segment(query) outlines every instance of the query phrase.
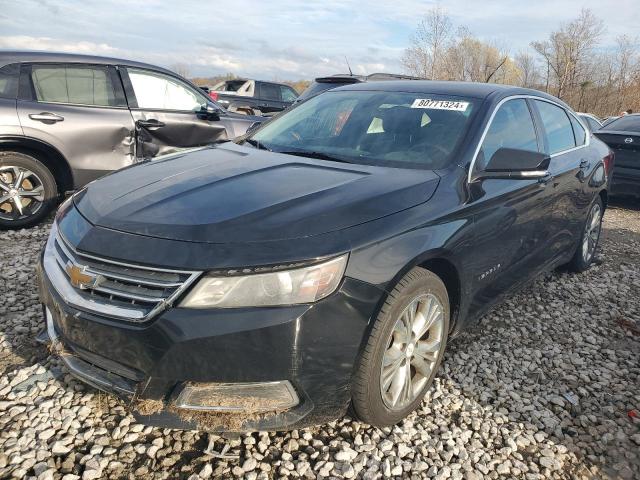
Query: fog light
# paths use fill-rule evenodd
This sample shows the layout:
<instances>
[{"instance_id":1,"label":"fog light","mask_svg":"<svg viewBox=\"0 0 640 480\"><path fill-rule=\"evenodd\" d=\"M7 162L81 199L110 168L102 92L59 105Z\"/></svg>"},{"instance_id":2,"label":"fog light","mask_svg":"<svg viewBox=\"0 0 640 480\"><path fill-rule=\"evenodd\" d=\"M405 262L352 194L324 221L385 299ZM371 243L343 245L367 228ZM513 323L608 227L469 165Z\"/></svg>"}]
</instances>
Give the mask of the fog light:
<instances>
[{"instance_id":1,"label":"fog light","mask_svg":"<svg viewBox=\"0 0 640 480\"><path fill-rule=\"evenodd\" d=\"M298 396L289 381L275 381L273 382L239 383L187 383L176 399L175 406L182 409L235 413L256 413L280 411L296 406L299 402Z\"/></svg>"}]
</instances>

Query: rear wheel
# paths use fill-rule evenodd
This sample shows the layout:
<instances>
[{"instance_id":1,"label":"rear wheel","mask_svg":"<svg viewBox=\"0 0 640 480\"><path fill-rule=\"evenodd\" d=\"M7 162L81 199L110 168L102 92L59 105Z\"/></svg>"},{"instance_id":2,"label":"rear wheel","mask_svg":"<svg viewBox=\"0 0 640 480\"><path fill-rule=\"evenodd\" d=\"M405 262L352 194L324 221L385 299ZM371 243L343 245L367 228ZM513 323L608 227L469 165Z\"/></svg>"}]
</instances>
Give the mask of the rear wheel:
<instances>
[{"instance_id":1,"label":"rear wheel","mask_svg":"<svg viewBox=\"0 0 640 480\"><path fill-rule=\"evenodd\" d=\"M599 195L590 208L583 229L582 234L579 240L578 246L573 258L568 265L570 269L575 272L581 272L587 270L592 263L599 243L604 210L603 203Z\"/></svg>"},{"instance_id":2,"label":"rear wheel","mask_svg":"<svg viewBox=\"0 0 640 480\"><path fill-rule=\"evenodd\" d=\"M51 210L55 206L58 195L55 179L49 169L34 157L19 152L0 152L0 228L9 228L9 229L30 227L40 222Z\"/></svg>"},{"instance_id":3,"label":"rear wheel","mask_svg":"<svg viewBox=\"0 0 640 480\"><path fill-rule=\"evenodd\" d=\"M352 391L352 407L358 417L363 421L375 426L382 427L397 423L417 407L431 384L443 357L448 335L450 310L447 290L441 279L431 272L421 268L415 268L406 274L390 294L377 317L357 368Z\"/></svg>"}]
</instances>

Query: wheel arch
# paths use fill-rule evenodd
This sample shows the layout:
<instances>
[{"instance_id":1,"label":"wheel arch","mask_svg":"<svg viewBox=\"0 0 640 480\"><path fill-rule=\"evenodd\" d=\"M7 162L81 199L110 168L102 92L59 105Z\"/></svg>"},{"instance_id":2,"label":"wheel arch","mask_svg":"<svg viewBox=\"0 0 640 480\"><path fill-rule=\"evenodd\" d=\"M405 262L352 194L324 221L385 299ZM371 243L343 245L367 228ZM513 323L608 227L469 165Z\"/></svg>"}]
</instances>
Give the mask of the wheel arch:
<instances>
[{"instance_id":1,"label":"wheel arch","mask_svg":"<svg viewBox=\"0 0 640 480\"><path fill-rule=\"evenodd\" d=\"M461 308L461 304L464 287L462 283L461 267L452 258L449 252L444 249L436 249L424 252L407 263L387 284L384 288L385 292L375 310L374 318L378 314L388 295L408 272L415 267L423 268L432 272L440 278L445 285L449 297L451 318L449 333L453 333L459 324Z\"/></svg>"},{"instance_id":2,"label":"wheel arch","mask_svg":"<svg viewBox=\"0 0 640 480\"><path fill-rule=\"evenodd\" d=\"M605 189L604 189L599 192L599 195L601 199L603 204L604 210L606 210L608 204L609 196L608 191Z\"/></svg>"},{"instance_id":3,"label":"wheel arch","mask_svg":"<svg viewBox=\"0 0 640 480\"><path fill-rule=\"evenodd\" d=\"M0 137L0 151L14 151L33 156L50 169L56 181L58 188L59 194L62 195L66 192L74 189L74 181L73 172L68 162L58 149L47 143L37 139L28 137Z\"/></svg>"}]
</instances>

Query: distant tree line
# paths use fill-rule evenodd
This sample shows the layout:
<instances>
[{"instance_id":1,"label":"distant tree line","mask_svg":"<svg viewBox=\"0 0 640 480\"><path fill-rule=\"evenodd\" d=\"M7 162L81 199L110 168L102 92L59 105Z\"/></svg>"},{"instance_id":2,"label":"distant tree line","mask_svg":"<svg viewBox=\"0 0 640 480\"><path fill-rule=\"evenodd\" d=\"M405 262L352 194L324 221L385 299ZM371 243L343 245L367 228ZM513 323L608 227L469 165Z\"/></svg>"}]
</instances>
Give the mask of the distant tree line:
<instances>
[{"instance_id":1,"label":"distant tree line","mask_svg":"<svg viewBox=\"0 0 640 480\"><path fill-rule=\"evenodd\" d=\"M617 38L615 46L607 48L601 47L600 42L605 30L603 22L587 9L583 9L577 18L549 34L548 39L530 42L531 50L511 54L507 48L477 38L464 26L454 26L446 11L436 6L424 16L411 38L411 43L404 53L401 61L409 74L429 79L453 80L504 83L543 90L562 99L578 111L590 112L603 117L617 114L624 110L640 111L640 51L636 40L623 35Z\"/></svg>"}]
</instances>

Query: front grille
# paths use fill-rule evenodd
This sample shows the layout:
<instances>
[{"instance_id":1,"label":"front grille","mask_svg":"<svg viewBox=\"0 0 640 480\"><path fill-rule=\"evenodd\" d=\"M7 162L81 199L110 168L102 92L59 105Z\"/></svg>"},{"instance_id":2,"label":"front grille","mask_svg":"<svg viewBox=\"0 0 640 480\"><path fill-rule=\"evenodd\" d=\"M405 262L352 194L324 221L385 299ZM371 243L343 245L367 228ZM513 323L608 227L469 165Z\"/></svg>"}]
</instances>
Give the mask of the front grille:
<instances>
[{"instance_id":1,"label":"front grille","mask_svg":"<svg viewBox=\"0 0 640 480\"><path fill-rule=\"evenodd\" d=\"M198 276L200 272L170 270L137 265L133 265L78 252L63 238L56 227L52 232L45 251L45 268L53 285L68 302L80 309L129 321L140 322L148 320L171 304ZM50 273L53 268L58 269L54 276ZM63 280L67 285L59 285Z\"/></svg>"}]
</instances>

